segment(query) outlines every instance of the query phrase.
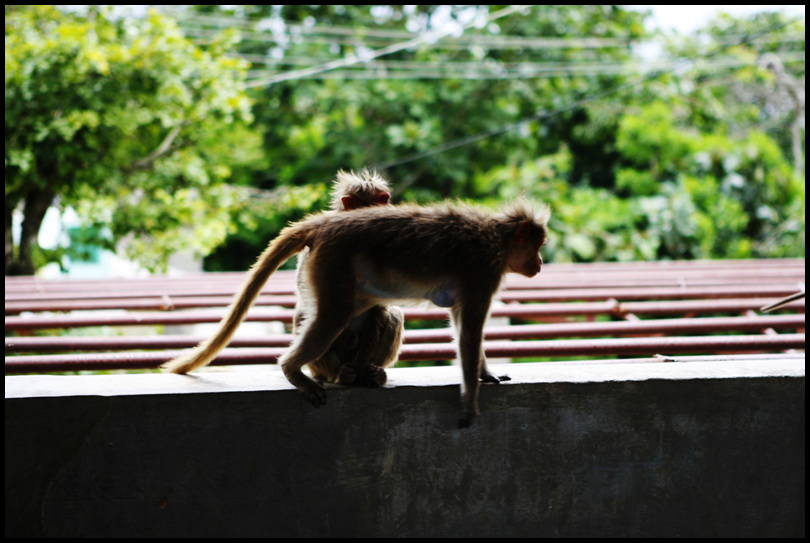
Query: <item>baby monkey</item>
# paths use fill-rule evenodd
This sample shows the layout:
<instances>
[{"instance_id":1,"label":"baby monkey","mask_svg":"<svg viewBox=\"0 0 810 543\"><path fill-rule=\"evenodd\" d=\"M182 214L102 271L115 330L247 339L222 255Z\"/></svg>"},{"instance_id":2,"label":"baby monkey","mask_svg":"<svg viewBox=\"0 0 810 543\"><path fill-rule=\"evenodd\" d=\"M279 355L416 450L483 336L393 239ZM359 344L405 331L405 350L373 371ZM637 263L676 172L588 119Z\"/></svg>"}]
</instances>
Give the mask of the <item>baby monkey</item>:
<instances>
[{"instance_id":1,"label":"baby monkey","mask_svg":"<svg viewBox=\"0 0 810 543\"><path fill-rule=\"evenodd\" d=\"M368 207L347 213L325 212L311 216L284 229L262 254L250 272L247 281L229 309L216 335L180 357L165 364L165 369L182 374L208 364L227 343L271 274L292 255L309 248L306 274L312 306L304 309L309 316L290 348L279 360L286 378L316 406L325 405L326 393L323 386L305 375L302 368L326 355L354 318L375 306L386 306L397 301L430 301L450 309L451 319L457 331L459 352L463 374L461 427L468 427L478 414L479 380L496 384L500 380L488 370L483 351L483 328L493 298L506 272L515 272L531 278L539 272L543 263L538 251L545 242L550 211L546 205L536 208L525 202L516 202L495 213L460 205Z\"/></svg>"},{"instance_id":2,"label":"baby monkey","mask_svg":"<svg viewBox=\"0 0 810 543\"><path fill-rule=\"evenodd\" d=\"M326 354L307 365L316 380L344 385L381 386L388 380L384 369L397 361L404 325L404 315L401 309L395 306L375 305L363 313L352 318L348 326L333 343ZM390 191L387 181L375 171L364 169L357 173L339 171L331 192L331 209L336 212L347 211L373 206L390 206ZM294 336L300 335L309 316L314 313L315 303L308 277L309 248L305 248L298 256L296 279L298 298L293 323Z\"/></svg>"}]
</instances>

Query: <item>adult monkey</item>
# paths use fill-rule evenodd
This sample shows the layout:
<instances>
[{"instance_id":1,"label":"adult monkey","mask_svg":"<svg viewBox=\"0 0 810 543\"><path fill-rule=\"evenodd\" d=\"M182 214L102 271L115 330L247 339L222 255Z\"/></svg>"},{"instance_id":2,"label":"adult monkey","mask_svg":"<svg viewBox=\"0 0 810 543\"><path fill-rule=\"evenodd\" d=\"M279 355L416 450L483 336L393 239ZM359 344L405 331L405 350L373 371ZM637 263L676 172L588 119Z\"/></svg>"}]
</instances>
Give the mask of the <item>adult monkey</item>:
<instances>
[{"instance_id":1,"label":"adult monkey","mask_svg":"<svg viewBox=\"0 0 810 543\"><path fill-rule=\"evenodd\" d=\"M396 362L401 344L404 325L404 316L402 310L395 306L375 305L362 314L353 317L349 325L333 343L327 353L309 364L310 371L315 379L322 382L338 383L343 385L382 386L388 380L384 368ZM332 189L331 209L336 212L349 211L372 206L390 206L390 191L387 181L374 170L363 169L359 173L339 171ZM315 305L311 286L308 279L309 248L305 248L298 256L296 280L299 301L296 307L293 323L293 334L298 337Z\"/></svg>"},{"instance_id":2,"label":"adult monkey","mask_svg":"<svg viewBox=\"0 0 810 543\"><path fill-rule=\"evenodd\" d=\"M432 207L402 206L365 208L349 213L323 212L286 227L261 255L214 337L202 343L187 354L166 363L165 369L180 373L191 371L210 362L227 343L271 274L292 255L309 246L308 278L314 293L314 316L279 361L286 377L316 406L325 405L326 395L324 387L301 372L303 366L321 358L346 328L353 317L376 305L384 305L395 300L427 300L450 309L451 318L458 331L458 348L463 372L462 411L459 427L468 427L478 413L479 379L496 384L500 380L488 370L483 351L483 328L493 297L506 273L512 271L531 278L540 271L542 264L539 250L546 240L549 208L544 206L537 210L525 202L516 202L495 215L475 208L449 205Z\"/></svg>"}]
</instances>

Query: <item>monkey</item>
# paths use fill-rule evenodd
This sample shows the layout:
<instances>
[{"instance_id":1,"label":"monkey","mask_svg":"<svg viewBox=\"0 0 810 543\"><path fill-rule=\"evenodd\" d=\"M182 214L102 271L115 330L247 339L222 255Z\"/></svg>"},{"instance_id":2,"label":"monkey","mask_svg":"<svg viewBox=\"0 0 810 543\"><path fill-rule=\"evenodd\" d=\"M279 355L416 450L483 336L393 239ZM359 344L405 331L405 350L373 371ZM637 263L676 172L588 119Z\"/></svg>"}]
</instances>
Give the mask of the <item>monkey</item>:
<instances>
[{"instance_id":1,"label":"monkey","mask_svg":"<svg viewBox=\"0 0 810 543\"><path fill-rule=\"evenodd\" d=\"M376 305L360 315L353 317L349 325L335 341L324 356L308 364L311 374L316 380L344 385L381 386L387 382L387 376L384 369L397 361L404 328L404 315L400 307ZM331 193L331 208L333 212L348 211L376 205L390 206L391 191L385 178L373 170L364 169L357 173L338 171ZM310 249L305 248L298 256L296 279L298 298L293 323L293 335L299 335L308 316L307 307L311 312L314 302L308 282L306 270Z\"/></svg>"},{"instance_id":2,"label":"monkey","mask_svg":"<svg viewBox=\"0 0 810 543\"><path fill-rule=\"evenodd\" d=\"M457 348L462 368L462 412L458 424L460 428L468 427L479 413L478 400L480 381L497 384L501 380L489 371L483 352L483 327L494 296L507 271L533 278L542 269L542 258L538 252L546 240L550 208L544 205L536 208L526 201L516 201L495 213L457 204L424 207L404 205L358 209L350 213L322 212L286 227L268 246L251 269L245 284L226 314L217 333L188 353L166 363L163 368L178 373L185 373L208 364L227 343L271 274L287 259L306 248L310 249L307 271L315 302L314 315L279 360L285 377L316 407L326 404L326 392L323 386L302 373L303 366L322 357L350 323L351 319L371 307L401 301L430 301L449 308L451 321L458 337Z\"/></svg>"},{"instance_id":3,"label":"monkey","mask_svg":"<svg viewBox=\"0 0 810 543\"><path fill-rule=\"evenodd\" d=\"M332 199L331 210L352 210L377 205L390 205L391 195L387 180L380 174L373 170L363 169L359 173L338 171L331 195Z\"/></svg>"}]
</instances>

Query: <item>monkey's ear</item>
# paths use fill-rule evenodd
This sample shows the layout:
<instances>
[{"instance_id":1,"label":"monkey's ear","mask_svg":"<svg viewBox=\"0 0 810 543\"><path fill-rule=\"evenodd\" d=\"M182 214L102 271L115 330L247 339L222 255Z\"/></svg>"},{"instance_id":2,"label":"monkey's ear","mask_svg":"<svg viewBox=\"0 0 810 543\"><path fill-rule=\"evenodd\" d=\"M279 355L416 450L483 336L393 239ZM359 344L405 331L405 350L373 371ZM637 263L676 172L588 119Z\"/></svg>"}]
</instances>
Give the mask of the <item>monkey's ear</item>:
<instances>
[{"instance_id":1,"label":"monkey's ear","mask_svg":"<svg viewBox=\"0 0 810 543\"><path fill-rule=\"evenodd\" d=\"M531 226L526 222L522 222L518 224L513 234L513 240L518 244L522 244L526 242L530 235L531 231Z\"/></svg>"},{"instance_id":2,"label":"monkey's ear","mask_svg":"<svg viewBox=\"0 0 810 543\"><path fill-rule=\"evenodd\" d=\"M354 196L345 196L341 198L343 204L344 210L348 211L356 209L362 207L362 203Z\"/></svg>"}]
</instances>

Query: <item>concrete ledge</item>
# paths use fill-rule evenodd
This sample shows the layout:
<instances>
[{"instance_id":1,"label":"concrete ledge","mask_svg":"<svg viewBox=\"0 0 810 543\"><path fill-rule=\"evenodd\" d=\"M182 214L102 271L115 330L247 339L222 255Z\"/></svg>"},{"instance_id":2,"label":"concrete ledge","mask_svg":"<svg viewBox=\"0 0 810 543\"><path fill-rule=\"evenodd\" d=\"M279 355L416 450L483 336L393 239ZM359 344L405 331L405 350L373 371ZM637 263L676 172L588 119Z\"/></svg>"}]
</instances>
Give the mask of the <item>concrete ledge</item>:
<instances>
[{"instance_id":1,"label":"concrete ledge","mask_svg":"<svg viewBox=\"0 0 810 543\"><path fill-rule=\"evenodd\" d=\"M492 371L497 375L509 374L513 380L501 384L508 386L523 383L545 383L560 382L577 383L611 381L641 381L653 379L702 379L768 377L805 377L805 355L755 355L680 357L660 361L656 359L633 359L619 364L616 360L558 363L490 364ZM276 364L239 367L209 367L189 375L155 374L59 376L47 375L10 376L5 377L5 398L84 396L113 396L294 390ZM461 372L459 367L393 368L387 370L389 379L385 388L408 387L460 386ZM341 390L339 386L330 390Z\"/></svg>"},{"instance_id":2,"label":"concrete ledge","mask_svg":"<svg viewBox=\"0 0 810 543\"><path fill-rule=\"evenodd\" d=\"M698 536L759 537L804 536L805 486L804 355L789 357L712 357L674 362L570 365L515 364L492 368L512 375L512 382L482 387L481 416L470 430L456 430L461 372L458 367L392 369L386 389L333 388L323 409L310 407L273 366L257 366L241 371L211 371L194 375L6 376L6 536L98 537L231 536L284 537L309 536L462 536L466 537L531 536Z\"/></svg>"}]
</instances>

